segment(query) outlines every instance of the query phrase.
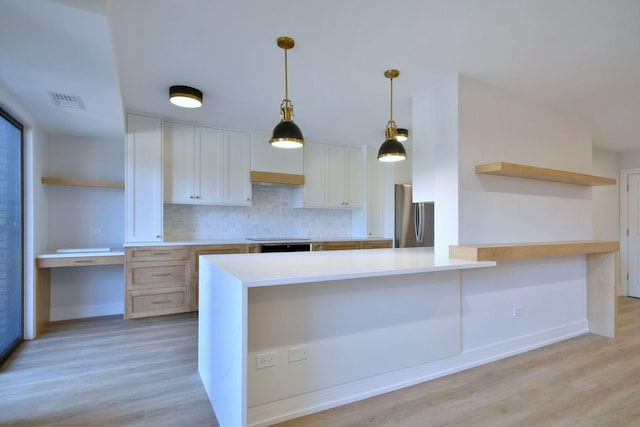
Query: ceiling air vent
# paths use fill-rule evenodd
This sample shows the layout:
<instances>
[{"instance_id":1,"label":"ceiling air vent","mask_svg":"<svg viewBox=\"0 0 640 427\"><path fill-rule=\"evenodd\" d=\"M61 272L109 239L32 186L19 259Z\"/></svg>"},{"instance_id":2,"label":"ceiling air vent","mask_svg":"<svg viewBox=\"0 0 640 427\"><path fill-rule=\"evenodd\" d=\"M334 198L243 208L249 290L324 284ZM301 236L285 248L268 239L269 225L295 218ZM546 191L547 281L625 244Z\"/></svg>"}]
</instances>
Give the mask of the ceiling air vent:
<instances>
[{"instance_id":1,"label":"ceiling air vent","mask_svg":"<svg viewBox=\"0 0 640 427\"><path fill-rule=\"evenodd\" d=\"M85 109L85 106L82 100L79 96L64 94L53 92L48 92L51 98L53 103L57 106L69 108L81 109Z\"/></svg>"}]
</instances>

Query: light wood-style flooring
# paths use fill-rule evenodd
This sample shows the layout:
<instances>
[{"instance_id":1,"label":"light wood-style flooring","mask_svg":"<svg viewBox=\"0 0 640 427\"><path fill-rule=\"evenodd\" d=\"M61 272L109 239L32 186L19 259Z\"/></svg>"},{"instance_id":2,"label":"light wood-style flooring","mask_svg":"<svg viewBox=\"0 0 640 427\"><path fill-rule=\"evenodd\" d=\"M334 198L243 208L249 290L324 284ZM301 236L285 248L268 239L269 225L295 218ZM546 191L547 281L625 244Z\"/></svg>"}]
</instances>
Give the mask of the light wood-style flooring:
<instances>
[{"instance_id":1,"label":"light wood-style flooring","mask_svg":"<svg viewBox=\"0 0 640 427\"><path fill-rule=\"evenodd\" d=\"M114 317L55 323L43 337L24 344L0 371L0 426L218 426L197 372L197 318L194 314L127 321ZM376 397L280 424L280 426L397 426L401 427L444 426L616 426L640 426L640 299L619 298L618 337L614 340L589 334L456 374Z\"/></svg>"},{"instance_id":2,"label":"light wood-style flooring","mask_svg":"<svg viewBox=\"0 0 640 427\"><path fill-rule=\"evenodd\" d=\"M0 371L0 426L62 426L66 427L117 426L218 426L197 371L197 317L195 313L181 315L124 321L121 316L53 323L47 332L36 340L25 342Z\"/></svg>"}]
</instances>

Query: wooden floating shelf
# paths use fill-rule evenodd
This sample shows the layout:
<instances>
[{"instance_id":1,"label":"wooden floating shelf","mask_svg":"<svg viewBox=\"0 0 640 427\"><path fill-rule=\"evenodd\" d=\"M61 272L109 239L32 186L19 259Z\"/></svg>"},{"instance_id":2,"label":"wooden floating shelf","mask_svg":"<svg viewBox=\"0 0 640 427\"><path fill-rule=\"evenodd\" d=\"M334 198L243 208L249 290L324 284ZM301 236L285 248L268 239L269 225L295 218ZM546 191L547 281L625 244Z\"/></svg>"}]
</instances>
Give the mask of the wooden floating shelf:
<instances>
[{"instance_id":1,"label":"wooden floating shelf","mask_svg":"<svg viewBox=\"0 0 640 427\"><path fill-rule=\"evenodd\" d=\"M570 241L568 242L552 242L508 244L466 245L450 246L449 253L450 258L454 258L477 261L497 261L511 259L518 259L574 255L581 254L593 254L619 251L619 241Z\"/></svg>"},{"instance_id":2,"label":"wooden floating shelf","mask_svg":"<svg viewBox=\"0 0 640 427\"><path fill-rule=\"evenodd\" d=\"M304 175L280 173L276 173L260 171L250 171L250 178L251 182L256 182L278 184L298 185L301 186L305 184Z\"/></svg>"},{"instance_id":3,"label":"wooden floating shelf","mask_svg":"<svg viewBox=\"0 0 640 427\"><path fill-rule=\"evenodd\" d=\"M124 188L124 182L120 181L89 180L85 179L60 178L54 177L42 177L41 180L42 184L55 185L73 186L94 187L117 188Z\"/></svg>"},{"instance_id":4,"label":"wooden floating shelf","mask_svg":"<svg viewBox=\"0 0 640 427\"><path fill-rule=\"evenodd\" d=\"M518 164L505 162L498 162L494 163L478 165L474 168L477 174L486 174L520 178L566 183L590 186L603 185L616 185L616 179L612 178L591 175L565 171Z\"/></svg>"}]
</instances>

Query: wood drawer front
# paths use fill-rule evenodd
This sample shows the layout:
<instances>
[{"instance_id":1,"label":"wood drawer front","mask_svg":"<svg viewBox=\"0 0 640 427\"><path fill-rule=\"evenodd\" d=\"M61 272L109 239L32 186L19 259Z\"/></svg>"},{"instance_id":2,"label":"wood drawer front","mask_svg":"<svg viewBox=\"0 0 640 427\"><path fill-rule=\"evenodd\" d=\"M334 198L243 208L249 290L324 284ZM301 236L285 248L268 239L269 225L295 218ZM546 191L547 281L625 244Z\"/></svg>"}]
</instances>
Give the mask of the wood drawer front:
<instances>
[{"instance_id":1,"label":"wood drawer front","mask_svg":"<svg viewBox=\"0 0 640 427\"><path fill-rule=\"evenodd\" d=\"M175 261L171 262L153 262L131 263L127 264L127 290L151 288L158 288L174 286L186 286L189 282L189 269L186 261Z\"/></svg>"},{"instance_id":2,"label":"wood drawer front","mask_svg":"<svg viewBox=\"0 0 640 427\"><path fill-rule=\"evenodd\" d=\"M359 249L361 248L360 241L347 241L343 242L326 242L322 243L322 250L348 250Z\"/></svg>"},{"instance_id":3,"label":"wood drawer front","mask_svg":"<svg viewBox=\"0 0 640 427\"><path fill-rule=\"evenodd\" d=\"M84 266L107 265L115 265L124 263L124 256L120 255L118 256L106 256L84 257L49 258L41 258L37 259L37 267L40 268L63 267L77 267Z\"/></svg>"},{"instance_id":4,"label":"wood drawer front","mask_svg":"<svg viewBox=\"0 0 640 427\"><path fill-rule=\"evenodd\" d=\"M227 254L238 254L247 252L247 246L243 244L237 244L235 245L222 245L200 246L196 246L191 249L191 255L192 271L196 276L199 272L199 256L202 255Z\"/></svg>"},{"instance_id":5,"label":"wood drawer front","mask_svg":"<svg viewBox=\"0 0 640 427\"><path fill-rule=\"evenodd\" d=\"M165 288L157 290L143 290L127 291L127 318L131 318L171 314L190 311L190 288L185 286L183 287L177 287Z\"/></svg>"},{"instance_id":6,"label":"wood drawer front","mask_svg":"<svg viewBox=\"0 0 640 427\"><path fill-rule=\"evenodd\" d=\"M127 248L126 251L127 262L153 261L176 260L189 260L189 251L187 247L181 246L175 247L135 247Z\"/></svg>"},{"instance_id":7,"label":"wood drawer front","mask_svg":"<svg viewBox=\"0 0 640 427\"><path fill-rule=\"evenodd\" d=\"M392 244L391 240L379 240L377 241L362 241L361 245L362 249L370 249L391 248Z\"/></svg>"}]
</instances>

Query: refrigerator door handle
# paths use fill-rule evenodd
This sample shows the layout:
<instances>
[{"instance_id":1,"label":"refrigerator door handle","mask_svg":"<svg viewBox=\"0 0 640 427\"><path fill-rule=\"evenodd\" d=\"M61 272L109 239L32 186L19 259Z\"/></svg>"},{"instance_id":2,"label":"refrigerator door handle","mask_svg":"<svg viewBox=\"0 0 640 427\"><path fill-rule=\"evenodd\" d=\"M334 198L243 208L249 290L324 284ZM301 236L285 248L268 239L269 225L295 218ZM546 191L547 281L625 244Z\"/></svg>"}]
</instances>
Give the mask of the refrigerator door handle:
<instances>
[{"instance_id":1,"label":"refrigerator door handle","mask_svg":"<svg viewBox=\"0 0 640 427\"><path fill-rule=\"evenodd\" d=\"M423 222L423 205L420 203L416 203L414 206L414 229L416 240L419 244L422 243L423 238L422 234Z\"/></svg>"},{"instance_id":2,"label":"refrigerator door handle","mask_svg":"<svg viewBox=\"0 0 640 427\"><path fill-rule=\"evenodd\" d=\"M424 239L425 215L424 209L425 209L424 203L419 203L420 218L419 237L418 241L421 247Z\"/></svg>"}]
</instances>

